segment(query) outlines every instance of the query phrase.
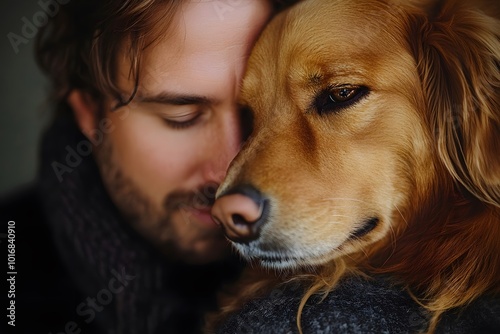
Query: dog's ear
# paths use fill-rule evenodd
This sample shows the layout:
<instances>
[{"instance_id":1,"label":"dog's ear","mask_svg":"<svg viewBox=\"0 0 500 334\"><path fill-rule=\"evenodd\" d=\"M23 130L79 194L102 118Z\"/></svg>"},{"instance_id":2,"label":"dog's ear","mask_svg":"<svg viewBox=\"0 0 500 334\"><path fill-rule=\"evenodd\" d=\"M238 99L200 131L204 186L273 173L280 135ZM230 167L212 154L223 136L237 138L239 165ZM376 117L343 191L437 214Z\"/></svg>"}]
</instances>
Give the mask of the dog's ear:
<instances>
[{"instance_id":1,"label":"dog's ear","mask_svg":"<svg viewBox=\"0 0 500 334\"><path fill-rule=\"evenodd\" d=\"M427 7L425 11L410 13L407 36L417 64L427 111L428 120L434 135L440 157L448 170L468 191L480 199L500 208L500 19L485 14L480 8L474 8L475 1L456 0L458 1L437 1Z\"/></svg>"}]
</instances>

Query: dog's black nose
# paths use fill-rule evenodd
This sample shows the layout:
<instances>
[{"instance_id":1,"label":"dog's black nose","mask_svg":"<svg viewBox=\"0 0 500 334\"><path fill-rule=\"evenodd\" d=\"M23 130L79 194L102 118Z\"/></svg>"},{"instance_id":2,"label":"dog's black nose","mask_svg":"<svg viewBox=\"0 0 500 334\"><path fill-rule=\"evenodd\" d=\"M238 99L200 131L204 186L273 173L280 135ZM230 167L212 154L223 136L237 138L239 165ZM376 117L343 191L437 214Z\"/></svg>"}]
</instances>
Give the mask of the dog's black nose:
<instances>
[{"instance_id":1,"label":"dog's black nose","mask_svg":"<svg viewBox=\"0 0 500 334\"><path fill-rule=\"evenodd\" d=\"M212 210L212 215L215 221L221 224L227 237L234 242L243 243L247 243L258 238L262 227L266 222L268 218L269 205L267 200L258 190L251 186L247 185L233 188L217 199Z\"/></svg>"}]
</instances>

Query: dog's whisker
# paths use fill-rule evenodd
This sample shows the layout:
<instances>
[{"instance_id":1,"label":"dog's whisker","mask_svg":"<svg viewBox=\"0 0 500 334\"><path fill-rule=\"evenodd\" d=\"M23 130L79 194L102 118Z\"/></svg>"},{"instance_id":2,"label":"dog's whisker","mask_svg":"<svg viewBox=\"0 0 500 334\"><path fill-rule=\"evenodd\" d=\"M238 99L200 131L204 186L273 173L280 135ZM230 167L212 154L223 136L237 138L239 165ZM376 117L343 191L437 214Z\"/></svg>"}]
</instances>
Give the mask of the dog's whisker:
<instances>
[{"instance_id":1,"label":"dog's whisker","mask_svg":"<svg viewBox=\"0 0 500 334\"><path fill-rule=\"evenodd\" d=\"M366 204L374 204L367 201L356 198L352 198L334 197L330 197L328 198L324 198L317 201L335 201L339 200L346 201L351 201L358 202Z\"/></svg>"},{"instance_id":2,"label":"dog's whisker","mask_svg":"<svg viewBox=\"0 0 500 334\"><path fill-rule=\"evenodd\" d=\"M405 218L403 214L402 214L400 210L396 204L393 204L396 209L405 223L407 227L409 226L408 222Z\"/></svg>"},{"instance_id":3,"label":"dog's whisker","mask_svg":"<svg viewBox=\"0 0 500 334\"><path fill-rule=\"evenodd\" d=\"M332 215L328 215L328 217L342 217L351 219L355 219L355 217L348 215L334 214L330 214Z\"/></svg>"}]
</instances>

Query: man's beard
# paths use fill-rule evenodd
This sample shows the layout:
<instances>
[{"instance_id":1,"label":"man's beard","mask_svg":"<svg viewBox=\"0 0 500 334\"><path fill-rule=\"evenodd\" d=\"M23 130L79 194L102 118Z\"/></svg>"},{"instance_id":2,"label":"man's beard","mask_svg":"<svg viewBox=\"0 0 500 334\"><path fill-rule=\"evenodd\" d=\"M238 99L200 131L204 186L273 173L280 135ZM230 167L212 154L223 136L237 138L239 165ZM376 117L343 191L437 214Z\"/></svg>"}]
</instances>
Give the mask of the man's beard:
<instances>
[{"instance_id":1,"label":"man's beard","mask_svg":"<svg viewBox=\"0 0 500 334\"><path fill-rule=\"evenodd\" d=\"M184 224L193 224L189 218L191 209L205 209L211 207L215 200L215 194L218 186L215 182L206 184L193 191L175 191L166 195L161 209L157 209L147 197L134 183L131 179L126 176L118 165L113 159L113 148L109 137L105 136L101 145L95 152L95 158L99 168L103 182L111 198L125 220L132 227L164 255L171 260L195 263L202 263L206 262L203 258L193 250L179 247L178 239L179 235L172 223L174 215L181 216ZM209 262L216 260L223 260L230 254L230 250L224 237L222 231L212 229L207 231L201 238L209 240L219 241L225 245L226 250L220 255L213 259L209 256ZM159 238L160 235L165 237Z\"/></svg>"}]
</instances>

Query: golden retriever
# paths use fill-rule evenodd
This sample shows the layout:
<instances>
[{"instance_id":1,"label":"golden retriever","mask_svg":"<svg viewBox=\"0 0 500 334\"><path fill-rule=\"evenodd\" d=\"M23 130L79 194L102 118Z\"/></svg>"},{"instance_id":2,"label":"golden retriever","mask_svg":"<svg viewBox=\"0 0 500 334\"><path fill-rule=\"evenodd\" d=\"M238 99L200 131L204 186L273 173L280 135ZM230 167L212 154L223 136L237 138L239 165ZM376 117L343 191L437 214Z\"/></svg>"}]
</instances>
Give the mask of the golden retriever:
<instances>
[{"instance_id":1,"label":"golden retriever","mask_svg":"<svg viewBox=\"0 0 500 334\"><path fill-rule=\"evenodd\" d=\"M242 87L241 105L253 115L253 132L232 164L219 190L213 214L239 253L248 260L254 260L264 267L313 274L301 306L312 293L330 291L344 275L389 274L397 284L404 286L434 315L427 331L433 332L441 314L449 309L466 305L481 295L500 293L500 13L498 1L306 0L277 16L264 31L251 55ZM255 292L246 287L249 297Z\"/></svg>"}]
</instances>

